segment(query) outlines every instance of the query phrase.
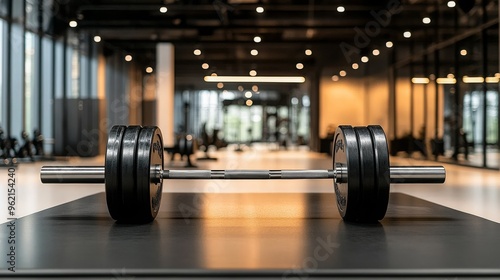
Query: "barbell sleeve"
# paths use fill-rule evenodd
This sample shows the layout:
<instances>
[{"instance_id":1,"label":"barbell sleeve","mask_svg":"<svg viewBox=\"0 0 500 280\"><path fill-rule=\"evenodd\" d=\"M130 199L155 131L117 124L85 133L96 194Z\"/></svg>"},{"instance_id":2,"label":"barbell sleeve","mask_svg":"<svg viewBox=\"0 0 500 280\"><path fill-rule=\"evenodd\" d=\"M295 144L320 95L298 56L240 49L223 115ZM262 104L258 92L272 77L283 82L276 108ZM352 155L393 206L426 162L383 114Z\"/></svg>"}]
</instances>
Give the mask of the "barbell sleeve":
<instances>
[{"instance_id":1,"label":"barbell sleeve","mask_svg":"<svg viewBox=\"0 0 500 280\"><path fill-rule=\"evenodd\" d=\"M156 170L152 168L152 173L163 179L185 179L189 180L206 179L228 179L251 180L282 179L332 179L347 178L347 170L341 168L338 170ZM40 175L42 183L74 183L78 184L97 183L105 183L105 169L101 166L44 166L41 170ZM444 183L446 174L444 167L440 166L390 166L390 183Z\"/></svg>"}]
</instances>

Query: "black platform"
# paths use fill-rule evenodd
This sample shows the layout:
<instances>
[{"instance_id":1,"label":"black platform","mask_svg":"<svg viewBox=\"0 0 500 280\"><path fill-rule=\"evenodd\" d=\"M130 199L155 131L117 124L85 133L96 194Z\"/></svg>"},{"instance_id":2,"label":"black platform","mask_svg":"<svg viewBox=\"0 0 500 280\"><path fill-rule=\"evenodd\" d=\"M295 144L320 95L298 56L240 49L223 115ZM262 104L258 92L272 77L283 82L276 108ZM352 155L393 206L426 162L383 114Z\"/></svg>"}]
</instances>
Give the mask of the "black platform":
<instances>
[{"instance_id":1,"label":"black platform","mask_svg":"<svg viewBox=\"0 0 500 280\"><path fill-rule=\"evenodd\" d=\"M338 214L333 193L308 193L269 194L257 193L233 194L164 194L160 214L152 224L140 225L117 224L109 217L105 204L105 195L101 193L31 215L16 221L16 274L6 270L7 239L9 232L6 224L2 224L0 249L2 270L0 276L46 276L50 278L60 276L105 277L119 279L135 279L159 276L233 278L237 276L291 279L311 279L328 276L357 277L377 276L383 278L388 276L397 277L427 276L442 277L472 277L500 275L500 224L398 193L392 193L387 217L381 223L368 225L343 223Z\"/></svg>"}]
</instances>

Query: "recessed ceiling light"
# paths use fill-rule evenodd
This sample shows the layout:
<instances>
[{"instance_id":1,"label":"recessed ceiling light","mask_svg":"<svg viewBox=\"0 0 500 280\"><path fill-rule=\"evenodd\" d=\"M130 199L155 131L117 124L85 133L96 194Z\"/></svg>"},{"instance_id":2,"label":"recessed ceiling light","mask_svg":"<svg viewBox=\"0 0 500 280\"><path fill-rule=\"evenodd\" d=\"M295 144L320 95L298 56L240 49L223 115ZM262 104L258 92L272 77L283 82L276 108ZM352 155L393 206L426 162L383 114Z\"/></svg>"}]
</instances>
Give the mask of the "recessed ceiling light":
<instances>
[{"instance_id":1,"label":"recessed ceiling light","mask_svg":"<svg viewBox=\"0 0 500 280\"><path fill-rule=\"evenodd\" d=\"M393 46L393 42L389 41L386 42L386 47L388 48L392 48Z\"/></svg>"},{"instance_id":2,"label":"recessed ceiling light","mask_svg":"<svg viewBox=\"0 0 500 280\"><path fill-rule=\"evenodd\" d=\"M428 17L424 17L422 20L422 21L424 24L428 24L431 23L431 19Z\"/></svg>"},{"instance_id":3,"label":"recessed ceiling light","mask_svg":"<svg viewBox=\"0 0 500 280\"><path fill-rule=\"evenodd\" d=\"M249 99L245 101L247 102L245 104L249 107L253 105L253 101Z\"/></svg>"},{"instance_id":4,"label":"recessed ceiling light","mask_svg":"<svg viewBox=\"0 0 500 280\"><path fill-rule=\"evenodd\" d=\"M101 37L97 35L95 36L94 36L93 40L94 38L94 42L98 43L101 42Z\"/></svg>"},{"instance_id":5,"label":"recessed ceiling light","mask_svg":"<svg viewBox=\"0 0 500 280\"><path fill-rule=\"evenodd\" d=\"M333 79L331 80L335 82L339 80L339 76L338 75L334 75L330 78Z\"/></svg>"},{"instance_id":6,"label":"recessed ceiling light","mask_svg":"<svg viewBox=\"0 0 500 280\"><path fill-rule=\"evenodd\" d=\"M208 69L209 68L209 64L207 63L203 63L202 66L203 69Z\"/></svg>"},{"instance_id":7,"label":"recessed ceiling light","mask_svg":"<svg viewBox=\"0 0 500 280\"><path fill-rule=\"evenodd\" d=\"M197 49L196 49L193 51L194 55L198 56L201 55L201 50Z\"/></svg>"},{"instance_id":8,"label":"recessed ceiling light","mask_svg":"<svg viewBox=\"0 0 500 280\"><path fill-rule=\"evenodd\" d=\"M345 77L347 73L346 72L345 70L341 70L339 73L339 74L341 77Z\"/></svg>"},{"instance_id":9,"label":"recessed ceiling light","mask_svg":"<svg viewBox=\"0 0 500 280\"><path fill-rule=\"evenodd\" d=\"M247 98L251 98L252 97L252 93L250 91L246 91L248 92L245 92L245 97Z\"/></svg>"},{"instance_id":10,"label":"recessed ceiling light","mask_svg":"<svg viewBox=\"0 0 500 280\"><path fill-rule=\"evenodd\" d=\"M345 7L341 6L338 6L337 9L337 11L341 13L345 12Z\"/></svg>"},{"instance_id":11,"label":"recessed ceiling light","mask_svg":"<svg viewBox=\"0 0 500 280\"><path fill-rule=\"evenodd\" d=\"M304 65L301 63L297 63L296 66L296 68L300 70L304 68Z\"/></svg>"},{"instance_id":12,"label":"recessed ceiling light","mask_svg":"<svg viewBox=\"0 0 500 280\"><path fill-rule=\"evenodd\" d=\"M77 21L72 20L72 21L69 22L69 26L73 28L77 27L78 24Z\"/></svg>"},{"instance_id":13,"label":"recessed ceiling light","mask_svg":"<svg viewBox=\"0 0 500 280\"><path fill-rule=\"evenodd\" d=\"M361 60L363 63L367 63L369 60L369 58L367 56L363 56L362 58L361 56Z\"/></svg>"},{"instance_id":14,"label":"recessed ceiling light","mask_svg":"<svg viewBox=\"0 0 500 280\"><path fill-rule=\"evenodd\" d=\"M462 49L460 52L460 53L462 56L466 56L468 52L467 51L466 49Z\"/></svg>"},{"instance_id":15,"label":"recessed ceiling light","mask_svg":"<svg viewBox=\"0 0 500 280\"><path fill-rule=\"evenodd\" d=\"M250 53L252 56L257 56L258 54L258 50L254 49L252 49Z\"/></svg>"},{"instance_id":16,"label":"recessed ceiling light","mask_svg":"<svg viewBox=\"0 0 500 280\"><path fill-rule=\"evenodd\" d=\"M132 61L132 55L126 55L125 57L125 61L129 62Z\"/></svg>"},{"instance_id":17,"label":"recessed ceiling light","mask_svg":"<svg viewBox=\"0 0 500 280\"><path fill-rule=\"evenodd\" d=\"M355 70L359 68L359 65L357 63L353 63L352 66L353 69Z\"/></svg>"},{"instance_id":18,"label":"recessed ceiling light","mask_svg":"<svg viewBox=\"0 0 500 280\"><path fill-rule=\"evenodd\" d=\"M447 4L448 7L451 8L452 8L456 6L456 2L454 1L448 1Z\"/></svg>"},{"instance_id":19,"label":"recessed ceiling light","mask_svg":"<svg viewBox=\"0 0 500 280\"><path fill-rule=\"evenodd\" d=\"M218 73L215 72L211 73L211 76L217 76L217 74Z\"/></svg>"},{"instance_id":20,"label":"recessed ceiling light","mask_svg":"<svg viewBox=\"0 0 500 280\"><path fill-rule=\"evenodd\" d=\"M310 56L312 55L312 50L308 49L305 50L305 55Z\"/></svg>"},{"instance_id":21,"label":"recessed ceiling light","mask_svg":"<svg viewBox=\"0 0 500 280\"><path fill-rule=\"evenodd\" d=\"M406 38L410 38L412 35L410 31L405 31L403 34L404 37Z\"/></svg>"},{"instance_id":22,"label":"recessed ceiling light","mask_svg":"<svg viewBox=\"0 0 500 280\"><path fill-rule=\"evenodd\" d=\"M147 67L146 70L147 73L152 73L153 72L153 68L151 67Z\"/></svg>"},{"instance_id":23,"label":"recessed ceiling light","mask_svg":"<svg viewBox=\"0 0 500 280\"><path fill-rule=\"evenodd\" d=\"M261 41L261 37L259 36L255 36L253 40L254 40L255 43L260 43Z\"/></svg>"},{"instance_id":24,"label":"recessed ceiling light","mask_svg":"<svg viewBox=\"0 0 500 280\"><path fill-rule=\"evenodd\" d=\"M372 52L372 53L374 56L378 56L380 53L381 52L377 49L374 49Z\"/></svg>"},{"instance_id":25,"label":"recessed ceiling light","mask_svg":"<svg viewBox=\"0 0 500 280\"><path fill-rule=\"evenodd\" d=\"M159 10L160 12L161 13L166 13L168 11L167 7L163 6L162 7L161 6Z\"/></svg>"},{"instance_id":26,"label":"recessed ceiling light","mask_svg":"<svg viewBox=\"0 0 500 280\"><path fill-rule=\"evenodd\" d=\"M252 76L256 76L257 75L257 71L255 70L251 70L250 72L249 70L249 75Z\"/></svg>"},{"instance_id":27,"label":"recessed ceiling light","mask_svg":"<svg viewBox=\"0 0 500 280\"><path fill-rule=\"evenodd\" d=\"M264 8L260 6L256 8L256 12L259 13L263 13L264 12Z\"/></svg>"},{"instance_id":28,"label":"recessed ceiling light","mask_svg":"<svg viewBox=\"0 0 500 280\"><path fill-rule=\"evenodd\" d=\"M257 92L258 92L259 89L257 85L253 85L252 87L252 91Z\"/></svg>"},{"instance_id":29,"label":"recessed ceiling light","mask_svg":"<svg viewBox=\"0 0 500 280\"><path fill-rule=\"evenodd\" d=\"M220 82L218 83L217 84L217 88L222 89L224 86L224 84Z\"/></svg>"}]
</instances>

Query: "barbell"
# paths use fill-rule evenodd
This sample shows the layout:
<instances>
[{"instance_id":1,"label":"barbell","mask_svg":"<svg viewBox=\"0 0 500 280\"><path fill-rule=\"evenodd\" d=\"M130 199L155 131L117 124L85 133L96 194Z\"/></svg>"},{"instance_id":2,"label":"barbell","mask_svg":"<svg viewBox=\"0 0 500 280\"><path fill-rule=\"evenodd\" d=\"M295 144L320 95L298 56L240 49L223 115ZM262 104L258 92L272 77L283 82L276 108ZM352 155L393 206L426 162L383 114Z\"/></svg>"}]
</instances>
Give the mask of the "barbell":
<instances>
[{"instance_id":1,"label":"barbell","mask_svg":"<svg viewBox=\"0 0 500 280\"><path fill-rule=\"evenodd\" d=\"M443 166L390 166L387 142L383 129L376 124L365 127L340 126L336 129L333 141L333 169L329 170L164 170L163 142L160 128L153 126L124 126L118 125L112 127L109 133L105 158L105 166L42 166L40 173L42 183L105 183L107 205L111 217L117 221L131 223L145 223L154 220L159 210L164 179L186 179L190 180L203 179L243 179L248 180L263 179L333 179L338 209L342 218L347 221L372 222L384 219L389 199L389 188L391 183L444 183L446 174Z\"/></svg>"}]
</instances>

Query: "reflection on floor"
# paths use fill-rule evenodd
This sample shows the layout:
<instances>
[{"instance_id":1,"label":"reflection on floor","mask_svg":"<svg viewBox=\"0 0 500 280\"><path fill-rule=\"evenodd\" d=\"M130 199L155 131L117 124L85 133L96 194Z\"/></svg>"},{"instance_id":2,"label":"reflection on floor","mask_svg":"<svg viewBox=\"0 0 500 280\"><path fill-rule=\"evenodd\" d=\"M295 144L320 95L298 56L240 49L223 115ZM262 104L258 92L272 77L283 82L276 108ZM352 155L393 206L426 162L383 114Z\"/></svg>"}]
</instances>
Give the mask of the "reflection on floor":
<instances>
[{"instance_id":1,"label":"reflection on floor","mask_svg":"<svg viewBox=\"0 0 500 280\"><path fill-rule=\"evenodd\" d=\"M479 216L500 223L500 172L496 171L445 164L447 171L447 182L443 185L393 185L391 191L405 193L442 205ZM16 213L17 217L23 216L86 196L104 191L103 185L67 185L41 184L39 178L39 170L42 165L102 165L104 157L97 157L89 159L72 158L66 161L37 163L28 163L19 165L16 171L17 181ZM219 158L217 161L196 161L199 169L332 169L332 159L327 155L314 153L298 149L286 151L270 151L263 147L256 147L243 152L225 151L212 152L210 156ZM243 193L250 192L273 193L316 192L333 192L332 180L300 180L244 181L200 180L194 181L180 180L164 181L164 192L210 192ZM396 157L391 159L393 165L436 165L436 162L424 161ZM5 206L0 212L0 222L5 222L7 218L7 193L5 189L0 194L1 204ZM168 162L165 168L182 169L185 163L177 162ZM7 184L7 169L0 169L0 182Z\"/></svg>"}]
</instances>

